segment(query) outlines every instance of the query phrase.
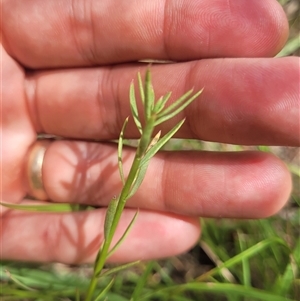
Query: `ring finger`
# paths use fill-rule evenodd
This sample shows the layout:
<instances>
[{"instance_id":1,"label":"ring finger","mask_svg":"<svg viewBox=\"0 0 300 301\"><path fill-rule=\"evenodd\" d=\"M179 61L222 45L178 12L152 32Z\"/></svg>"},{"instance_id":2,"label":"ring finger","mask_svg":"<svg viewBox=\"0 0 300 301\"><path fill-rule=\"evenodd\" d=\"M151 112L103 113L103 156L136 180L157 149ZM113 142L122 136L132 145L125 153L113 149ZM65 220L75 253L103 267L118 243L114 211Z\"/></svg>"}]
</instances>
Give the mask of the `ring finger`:
<instances>
[{"instance_id":1,"label":"ring finger","mask_svg":"<svg viewBox=\"0 0 300 301\"><path fill-rule=\"evenodd\" d=\"M268 216L278 211L288 198L291 188L291 181L289 173L282 162L270 154L255 152L224 153L204 152L163 152L152 159L144 181L138 191L128 202L128 206L146 209L172 212L187 215L217 217L258 218ZM115 144L68 141L63 140L54 142L49 146L45 154L43 169L43 182L46 193L51 200L57 202L65 202L106 206L114 195L118 195L122 186L117 165L117 150ZM123 153L123 159L125 176L128 172L134 155L134 149L126 148Z\"/></svg>"}]
</instances>

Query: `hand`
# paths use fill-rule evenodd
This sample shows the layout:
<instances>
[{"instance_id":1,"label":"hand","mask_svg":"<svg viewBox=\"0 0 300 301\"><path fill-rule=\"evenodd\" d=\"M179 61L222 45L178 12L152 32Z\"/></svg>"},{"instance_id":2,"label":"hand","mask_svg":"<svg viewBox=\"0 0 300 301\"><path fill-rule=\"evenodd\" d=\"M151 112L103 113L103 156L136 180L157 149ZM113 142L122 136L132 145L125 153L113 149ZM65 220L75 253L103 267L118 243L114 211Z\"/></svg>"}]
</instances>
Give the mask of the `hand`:
<instances>
[{"instance_id":1,"label":"hand","mask_svg":"<svg viewBox=\"0 0 300 301\"><path fill-rule=\"evenodd\" d=\"M1 172L1 199L7 203L27 203L28 179L24 172L28 150L37 138L37 133L44 133L65 138L51 143L46 152L43 164L43 184L49 199L54 202L89 204L105 207L93 211L60 214L32 213L2 209L1 232L1 256L5 259L75 263L93 261L103 238L103 225L106 205L113 195L118 193L121 185L116 164L116 146L105 141L117 138L124 120L130 113L128 97L129 84L139 71L144 72L147 65L135 62L142 59L170 60L178 63L152 65L151 69L156 96L173 90L174 99L193 87L198 90L204 87L204 93L175 120L165 125L163 132L169 129L180 119L186 116L186 122L177 136L236 144L263 145L299 145L299 59L294 57L277 59L272 57L283 47L288 35L288 26L284 13L275 0L231 1L203 0L175 1L62 1L30 1L2 0L2 74L1 133L2 143ZM227 153L199 152L184 152L161 153L152 160L146 178L139 191L128 203L118 231L120 235L138 207L140 212L136 223L125 242L110 260L117 262L171 256L187 250L197 241L200 231L198 217L262 218L276 213L287 202L291 189L290 175L284 164L271 154L255 152ZM124 152L125 164L128 168L135 150L129 148ZM132 121L126 133L130 139L138 136ZM91 142L101 138L101 143Z\"/></svg>"}]
</instances>

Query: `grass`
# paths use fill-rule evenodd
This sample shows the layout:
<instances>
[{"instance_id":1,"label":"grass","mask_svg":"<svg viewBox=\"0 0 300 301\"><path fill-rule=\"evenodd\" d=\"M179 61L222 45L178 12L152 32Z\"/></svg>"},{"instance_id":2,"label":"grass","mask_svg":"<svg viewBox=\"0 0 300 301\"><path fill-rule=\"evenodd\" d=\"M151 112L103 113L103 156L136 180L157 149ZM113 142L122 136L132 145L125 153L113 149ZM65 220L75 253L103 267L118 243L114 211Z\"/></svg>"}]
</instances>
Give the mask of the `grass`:
<instances>
[{"instance_id":1,"label":"grass","mask_svg":"<svg viewBox=\"0 0 300 301\"><path fill-rule=\"evenodd\" d=\"M259 300L300 300L300 281L299 277L300 255L299 223L300 209L296 206L294 216L288 218L283 214L267 219L255 221L203 220L203 235L201 241L189 254L163 261L158 261L147 263L141 263L133 269L117 274L114 284L107 296L109 300L129 300L133 296L133 300ZM3 263L1 268L2 280L2 300L76 300L76 291L86 291L88 284L88 277L91 273L91 267L70 268L59 265L44 266L15 263ZM104 288L111 281L111 277L104 277L99 282L98 289ZM209 260L201 263L198 258L200 250L205 251ZM190 265L195 270L189 271Z\"/></svg>"},{"instance_id":2,"label":"grass","mask_svg":"<svg viewBox=\"0 0 300 301\"><path fill-rule=\"evenodd\" d=\"M162 261L142 262L128 270L117 273L114 277L114 282L109 292L99 300L123 301L128 300L186 301L193 300L239 301L266 300L274 301L293 300L300 300L300 173L299 148L260 147L261 150L274 152L281 157L288 165L293 175L294 189L289 204L277 215L267 219L246 221L223 219L202 219L203 234L201 240L189 253ZM71 267L59 264L44 265L28 264L16 262L1 262L0 269L0 300L65 300L81 300L80 292L86 292L92 272L92 266ZM299 7L294 10L292 6L299 1L280 1L288 13L291 30L290 40L278 56L291 55L299 55L300 50L299 31ZM247 147L213 143L207 143L190 140L174 140L168 147L174 149L243 150ZM96 287L99 292L111 284L112 276L108 276L100 279Z\"/></svg>"}]
</instances>

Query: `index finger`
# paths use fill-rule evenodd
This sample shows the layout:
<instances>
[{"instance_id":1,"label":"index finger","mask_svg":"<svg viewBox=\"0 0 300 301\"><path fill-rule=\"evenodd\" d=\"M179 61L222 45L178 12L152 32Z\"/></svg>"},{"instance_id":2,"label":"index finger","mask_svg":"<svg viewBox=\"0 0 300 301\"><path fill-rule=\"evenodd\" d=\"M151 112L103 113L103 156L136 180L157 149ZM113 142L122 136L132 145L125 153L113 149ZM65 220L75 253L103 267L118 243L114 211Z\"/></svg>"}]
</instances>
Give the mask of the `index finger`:
<instances>
[{"instance_id":1,"label":"index finger","mask_svg":"<svg viewBox=\"0 0 300 301\"><path fill-rule=\"evenodd\" d=\"M44 1L33 0L29 1L8 0L2 2L3 20L2 29L5 47L10 54L25 66L32 68L93 65L98 64L108 64L145 59L154 59L180 61L198 59L204 57L237 57L272 56L277 53L286 41L288 30L288 25L283 11L280 5L274 0L243 0L235 1L205 0L173 1L153 0L141 1L137 0L125 1L114 1L110 0L96 1L89 0L65 1L58 2L54 0Z\"/></svg>"}]
</instances>

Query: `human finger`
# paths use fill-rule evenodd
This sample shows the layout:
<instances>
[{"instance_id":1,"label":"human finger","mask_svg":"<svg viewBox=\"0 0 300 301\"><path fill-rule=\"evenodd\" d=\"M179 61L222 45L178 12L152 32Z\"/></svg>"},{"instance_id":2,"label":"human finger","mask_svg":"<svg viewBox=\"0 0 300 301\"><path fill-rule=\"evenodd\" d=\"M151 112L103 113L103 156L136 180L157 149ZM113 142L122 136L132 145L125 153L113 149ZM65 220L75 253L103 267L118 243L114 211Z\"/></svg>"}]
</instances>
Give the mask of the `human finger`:
<instances>
[{"instance_id":1,"label":"human finger","mask_svg":"<svg viewBox=\"0 0 300 301\"><path fill-rule=\"evenodd\" d=\"M280 210L288 199L291 191L291 179L290 174L283 163L271 154L259 152L163 152L152 158L145 178L140 188L133 197L128 200L127 206L151 210L172 212L183 215L214 217L249 218L260 218L269 216ZM56 141L51 144L45 154L43 169L43 180L44 188L49 199L55 202L61 202L87 204L98 206L106 206L113 196L120 193L122 186L118 170L117 149L115 144L66 141ZM128 174L134 155L134 149L126 148L123 153L124 174Z\"/></svg>"},{"instance_id":2,"label":"human finger","mask_svg":"<svg viewBox=\"0 0 300 301\"><path fill-rule=\"evenodd\" d=\"M24 87L25 73L22 69L5 51L1 45L0 45L1 85L0 112L0 147L1 151L0 160L0 200L13 200L17 202L23 197L25 192L23 172L24 157L25 157L29 146L36 140L36 133L30 118L26 101L25 102ZM0 216L5 209L1 208Z\"/></svg>"},{"instance_id":3,"label":"human finger","mask_svg":"<svg viewBox=\"0 0 300 301\"><path fill-rule=\"evenodd\" d=\"M160 128L165 132L181 119L186 117L186 121L177 137L191 138L237 144L288 145L300 145L299 130L299 58L290 57L277 59L212 59L182 63L163 65L153 65L151 69L154 87L157 97L171 91L173 100L179 97L192 87L196 91L205 88L200 97L169 123L161 124ZM27 78L26 92L32 119L37 132L47 133L65 137L83 139L116 139L127 116L131 115L129 105L129 88L131 81L136 78L137 71L145 72L146 65L133 65L88 69L76 69L57 71L38 72ZM125 133L127 137L136 138L138 133L131 119Z\"/></svg>"},{"instance_id":4,"label":"human finger","mask_svg":"<svg viewBox=\"0 0 300 301\"><path fill-rule=\"evenodd\" d=\"M103 228L106 209L102 208L92 211L86 211L74 213L64 213L56 214L15 211L7 212L1 221L0 235L1 251L1 259L12 260L23 260L34 262L60 262L68 264L78 264L94 261L104 237ZM144 260L168 257L187 251L196 243L200 232L198 218L185 217L173 214L166 214L140 210L136 221L125 240L118 249L110 258L109 262L129 262L137 260ZM133 209L125 209L113 240L112 245L116 243L123 233L137 211Z\"/></svg>"},{"instance_id":5,"label":"human finger","mask_svg":"<svg viewBox=\"0 0 300 301\"><path fill-rule=\"evenodd\" d=\"M62 1L59 6L55 0L45 1L32 0L28 1L9 0L2 2L2 34L5 47L13 57L26 67L33 68L72 66L82 66L100 64L108 64L146 59L156 59L180 61L197 59L205 57L234 57L273 56L283 47L288 35L288 24L283 9L276 0L251 0L227 1L213 0L167 1L159 0L137 1L113 1L109 0L101 1Z\"/></svg>"}]
</instances>

